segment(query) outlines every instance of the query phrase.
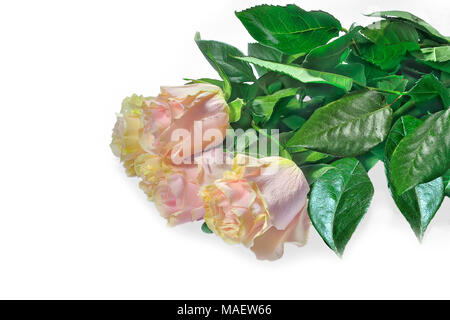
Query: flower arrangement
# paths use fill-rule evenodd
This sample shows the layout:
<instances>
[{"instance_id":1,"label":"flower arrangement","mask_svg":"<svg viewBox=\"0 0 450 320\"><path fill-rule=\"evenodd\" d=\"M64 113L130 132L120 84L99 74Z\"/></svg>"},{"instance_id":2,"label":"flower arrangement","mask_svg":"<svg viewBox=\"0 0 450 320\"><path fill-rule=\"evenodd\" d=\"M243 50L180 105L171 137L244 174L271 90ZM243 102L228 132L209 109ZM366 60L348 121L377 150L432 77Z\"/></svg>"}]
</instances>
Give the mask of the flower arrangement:
<instances>
[{"instance_id":1,"label":"flower arrangement","mask_svg":"<svg viewBox=\"0 0 450 320\"><path fill-rule=\"evenodd\" d=\"M370 204L374 191L368 172L379 160L384 163L389 188L396 205L420 241L446 195L450 197L450 40L420 18L403 11L378 12L368 15L382 19L366 27L355 25L346 30L334 16L322 11L306 11L294 5L282 6L260 5L235 14L256 42L249 44L247 56L231 45L203 39L197 33L195 40L201 52L221 78L184 79L189 82L183 86L163 87L157 98L133 95L124 100L114 128L111 146L113 152L123 163L128 175L140 177L140 186L171 226L203 219L202 231L218 235L229 244L241 244L251 249L259 259L275 260L282 256L285 243L305 245L311 224L328 246L340 256Z\"/></svg>"}]
</instances>

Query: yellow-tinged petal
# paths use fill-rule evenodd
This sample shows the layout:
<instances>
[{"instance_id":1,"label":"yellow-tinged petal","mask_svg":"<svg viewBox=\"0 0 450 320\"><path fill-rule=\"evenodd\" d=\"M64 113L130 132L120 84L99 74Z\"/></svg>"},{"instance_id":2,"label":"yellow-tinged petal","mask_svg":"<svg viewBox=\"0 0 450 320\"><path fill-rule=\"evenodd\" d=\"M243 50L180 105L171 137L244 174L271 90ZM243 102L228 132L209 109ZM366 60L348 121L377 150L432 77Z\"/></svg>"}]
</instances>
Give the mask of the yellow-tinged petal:
<instances>
[{"instance_id":1,"label":"yellow-tinged petal","mask_svg":"<svg viewBox=\"0 0 450 320\"><path fill-rule=\"evenodd\" d=\"M298 244L303 244L308 233L309 223L309 218L307 214L307 195L309 191L309 186L302 172L292 161L278 157L256 158L244 155L238 155L234 158L232 170L224 172L222 178L202 188L200 193L206 210L204 219L210 229L229 243L241 243L253 249L259 258L272 260L278 258L282 255L284 242L294 242Z\"/></svg>"},{"instance_id":2,"label":"yellow-tinged petal","mask_svg":"<svg viewBox=\"0 0 450 320\"><path fill-rule=\"evenodd\" d=\"M144 152L140 145L140 132L142 128L142 122L141 117L142 107L145 97L134 95L123 100L122 104L121 113L117 115L117 120L113 130L111 146L112 151L124 164L128 175L132 176L135 175L134 165L134 161L138 156Z\"/></svg>"}]
</instances>

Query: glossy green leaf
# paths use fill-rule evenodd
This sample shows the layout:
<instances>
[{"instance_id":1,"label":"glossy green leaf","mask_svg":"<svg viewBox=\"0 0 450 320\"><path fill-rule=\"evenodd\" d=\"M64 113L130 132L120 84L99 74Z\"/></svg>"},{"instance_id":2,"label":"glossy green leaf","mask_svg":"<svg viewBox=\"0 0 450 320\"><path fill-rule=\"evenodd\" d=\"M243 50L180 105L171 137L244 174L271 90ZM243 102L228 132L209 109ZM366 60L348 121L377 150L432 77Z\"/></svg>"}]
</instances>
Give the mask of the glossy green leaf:
<instances>
[{"instance_id":1,"label":"glossy green leaf","mask_svg":"<svg viewBox=\"0 0 450 320\"><path fill-rule=\"evenodd\" d=\"M400 195L413 188L419 184L431 181L443 175L450 168L450 109L436 113L428 117L421 126L401 140L399 144L393 153L391 163L393 184L396 192Z\"/></svg>"},{"instance_id":2,"label":"glossy green leaf","mask_svg":"<svg viewBox=\"0 0 450 320\"><path fill-rule=\"evenodd\" d=\"M253 38L262 44L273 47L285 53L290 55L309 52L310 50L326 43L331 39L337 36L342 28L338 20L327 13L320 11L312 11L308 12L294 5L281 6L259 5L240 12L236 12L236 15Z\"/></svg>"},{"instance_id":3,"label":"glossy green leaf","mask_svg":"<svg viewBox=\"0 0 450 320\"><path fill-rule=\"evenodd\" d=\"M353 79L356 84L357 82L359 86L360 85L365 86L367 81L366 80L365 67L363 64L357 63L350 63L346 64L340 64L331 70L331 72L337 74L341 75L346 76Z\"/></svg>"},{"instance_id":4,"label":"glossy green leaf","mask_svg":"<svg viewBox=\"0 0 450 320\"><path fill-rule=\"evenodd\" d=\"M253 118L256 123L267 121L271 116L275 106L281 99L288 97L293 96L297 94L298 90L297 88L291 88L287 89L281 90L270 95L263 96L257 97L252 101L251 105Z\"/></svg>"},{"instance_id":5,"label":"glossy green leaf","mask_svg":"<svg viewBox=\"0 0 450 320\"><path fill-rule=\"evenodd\" d=\"M245 103L242 99L239 98L233 101L228 104L229 106L230 111L229 116L229 121L230 123L239 121L241 116L241 111Z\"/></svg>"},{"instance_id":6,"label":"glossy green leaf","mask_svg":"<svg viewBox=\"0 0 450 320\"><path fill-rule=\"evenodd\" d=\"M283 59L283 53L277 49L257 43L248 43L248 55L260 59L281 63ZM269 71L261 67L257 66L255 67L260 77L267 73Z\"/></svg>"},{"instance_id":7,"label":"glossy green leaf","mask_svg":"<svg viewBox=\"0 0 450 320\"><path fill-rule=\"evenodd\" d=\"M348 49L350 45L355 33L359 31L362 27L359 27L327 44L318 47L312 50L309 53L302 64L302 67L310 69L318 70L323 71L328 71L338 65L342 60L343 56Z\"/></svg>"},{"instance_id":8,"label":"glossy green leaf","mask_svg":"<svg viewBox=\"0 0 450 320\"><path fill-rule=\"evenodd\" d=\"M307 164L311 164L320 162L321 163L325 162L327 163L333 160L333 157L330 156L326 154L314 151L308 150L303 151L291 154L292 159L298 166L302 166Z\"/></svg>"},{"instance_id":9,"label":"glossy green leaf","mask_svg":"<svg viewBox=\"0 0 450 320\"><path fill-rule=\"evenodd\" d=\"M216 66L216 69L223 81L223 84L222 89L224 93L224 97L226 101L228 101L231 95L232 88L230 80L228 76L223 70L221 66L217 63L216 59L212 56L210 52L207 53L212 64Z\"/></svg>"},{"instance_id":10,"label":"glossy green leaf","mask_svg":"<svg viewBox=\"0 0 450 320\"><path fill-rule=\"evenodd\" d=\"M321 175L313 185L310 193L309 214L313 225L327 245L341 257L347 244L356 228L367 211L371 201L374 191L372 184L368 176L366 171L359 161L353 158L345 158L330 164L336 169L331 169Z\"/></svg>"},{"instance_id":11,"label":"glossy green leaf","mask_svg":"<svg viewBox=\"0 0 450 320\"><path fill-rule=\"evenodd\" d=\"M289 128L292 130L296 130L300 128L306 121L305 119L299 116L295 115L291 115L283 119L282 122L284 124Z\"/></svg>"},{"instance_id":12,"label":"glossy green leaf","mask_svg":"<svg viewBox=\"0 0 450 320\"><path fill-rule=\"evenodd\" d=\"M402 11L382 11L378 12L375 12L366 16L372 17L397 18L402 21L407 21L411 23L418 29L428 34L434 38L439 40L445 43L449 43L449 37L446 37L441 34L433 27L425 21L418 17L408 12Z\"/></svg>"},{"instance_id":13,"label":"glossy green leaf","mask_svg":"<svg viewBox=\"0 0 450 320\"><path fill-rule=\"evenodd\" d=\"M417 32L414 27L401 22L381 21L370 25L361 31L364 36L372 42L358 45L360 57L376 65L384 70L389 70L397 67L404 57L407 52L419 50L419 46L418 41L419 37Z\"/></svg>"},{"instance_id":14,"label":"glossy green leaf","mask_svg":"<svg viewBox=\"0 0 450 320\"><path fill-rule=\"evenodd\" d=\"M305 165L300 167L303 173L309 184L310 185L311 185L326 172L331 169L335 169L336 168L331 165L327 164L308 164L310 165Z\"/></svg>"},{"instance_id":15,"label":"glossy green leaf","mask_svg":"<svg viewBox=\"0 0 450 320\"><path fill-rule=\"evenodd\" d=\"M422 60L423 56L424 55L420 54L416 51L415 52L411 52L411 53L417 60L419 62L425 65L434 69L440 70L444 72L450 73L450 61L441 62L437 62Z\"/></svg>"},{"instance_id":16,"label":"glossy green leaf","mask_svg":"<svg viewBox=\"0 0 450 320\"><path fill-rule=\"evenodd\" d=\"M247 102L252 100L261 93L261 88L256 83L250 84L244 83L240 83L232 82L231 84L232 90L232 94L230 98L233 100L240 98Z\"/></svg>"},{"instance_id":17,"label":"glossy green leaf","mask_svg":"<svg viewBox=\"0 0 450 320\"><path fill-rule=\"evenodd\" d=\"M232 82L239 82L254 81L255 79L252 68L248 63L234 59L233 56L244 56L244 54L238 49L230 45L221 42L208 40L201 40L199 32L195 35L195 40L199 48L205 57L217 72L219 66ZM214 61L210 58L214 58Z\"/></svg>"},{"instance_id":18,"label":"glossy green leaf","mask_svg":"<svg viewBox=\"0 0 450 320\"><path fill-rule=\"evenodd\" d=\"M374 147L374 148L367 153L357 157L357 158L362 164L365 168L368 173L378 162L379 161L384 161L384 153L385 143L383 142Z\"/></svg>"},{"instance_id":19,"label":"glossy green leaf","mask_svg":"<svg viewBox=\"0 0 450 320\"><path fill-rule=\"evenodd\" d=\"M436 97L440 97L445 107L450 107L450 94L446 87L442 84L440 80L433 75L429 74L422 77L412 89L408 91L408 95L417 103L425 101L430 100Z\"/></svg>"},{"instance_id":20,"label":"glossy green leaf","mask_svg":"<svg viewBox=\"0 0 450 320\"><path fill-rule=\"evenodd\" d=\"M306 122L287 143L288 147L298 146L340 157L354 156L364 154L375 146L383 141L387 135L392 121L392 109L386 104L383 95L374 91L359 91L347 95L342 98L316 110L310 118Z\"/></svg>"},{"instance_id":21,"label":"glossy green leaf","mask_svg":"<svg viewBox=\"0 0 450 320\"><path fill-rule=\"evenodd\" d=\"M361 162L367 172L369 172L379 161L378 157L372 153L370 152L368 152L356 158Z\"/></svg>"},{"instance_id":22,"label":"glossy green leaf","mask_svg":"<svg viewBox=\"0 0 450 320\"><path fill-rule=\"evenodd\" d=\"M396 70L383 70L371 63L366 60L363 59L357 55L355 51L352 51L347 59L348 64L349 63L358 63L363 65L364 66L364 70L366 81L367 79L367 84L372 85L373 85L376 80L376 79L388 76L396 73L398 71Z\"/></svg>"},{"instance_id":23,"label":"glossy green leaf","mask_svg":"<svg viewBox=\"0 0 450 320\"><path fill-rule=\"evenodd\" d=\"M237 57L237 59L248 62L275 72L278 72L289 76L301 82L306 83L315 83L328 84L337 87L346 91L350 91L352 87L353 81L351 78L344 76L315 70L311 70L300 67L299 66L283 64L259 59L252 57Z\"/></svg>"},{"instance_id":24,"label":"glossy green leaf","mask_svg":"<svg viewBox=\"0 0 450 320\"><path fill-rule=\"evenodd\" d=\"M444 198L444 187L442 178L440 177L428 183L420 184L401 195L398 194L393 186L391 166L391 159L393 153L402 139L416 130L422 123L422 121L410 116L404 116L397 121L392 128L386 142L385 155L385 166L387 179L391 194L397 206L410 225L419 240L421 240L429 224L438 210Z\"/></svg>"},{"instance_id":25,"label":"glossy green leaf","mask_svg":"<svg viewBox=\"0 0 450 320\"><path fill-rule=\"evenodd\" d=\"M416 52L414 52L416 57L421 60L425 61L438 62L445 62L450 60L450 46L439 46L441 47L424 48Z\"/></svg>"},{"instance_id":26,"label":"glossy green leaf","mask_svg":"<svg viewBox=\"0 0 450 320\"><path fill-rule=\"evenodd\" d=\"M381 89L395 91L400 92L404 92L408 83L408 81L405 77L396 75L392 75L387 77L381 78L376 82L376 87ZM398 95L394 94L385 94L387 103L390 104L394 102L398 97Z\"/></svg>"}]
</instances>

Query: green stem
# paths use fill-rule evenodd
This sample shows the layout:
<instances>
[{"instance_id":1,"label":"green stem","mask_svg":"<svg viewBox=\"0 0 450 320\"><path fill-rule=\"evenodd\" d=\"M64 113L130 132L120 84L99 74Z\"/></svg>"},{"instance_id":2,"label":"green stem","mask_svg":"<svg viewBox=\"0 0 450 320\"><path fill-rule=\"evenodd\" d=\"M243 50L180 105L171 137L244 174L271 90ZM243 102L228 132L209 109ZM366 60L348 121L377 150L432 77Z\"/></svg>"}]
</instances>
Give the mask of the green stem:
<instances>
[{"instance_id":1,"label":"green stem","mask_svg":"<svg viewBox=\"0 0 450 320\"><path fill-rule=\"evenodd\" d=\"M370 90L378 91L379 92L393 94L397 95L402 96L406 94L406 92L402 92L391 90L378 88L372 87L366 87Z\"/></svg>"},{"instance_id":2,"label":"green stem","mask_svg":"<svg viewBox=\"0 0 450 320\"><path fill-rule=\"evenodd\" d=\"M394 112L394 118L396 119L400 117L406 113L414 107L416 103L415 101L411 99L398 109Z\"/></svg>"},{"instance_id":3,"label":"green stem","mask_svg":"<svg viewBox=\"0 0 450 320\"><path fill-rule=\"evenodd\" d=\"M391 90L378 88L372 87L367 86L355 80L353 80L354 84L372 91L376 91L384 93L393 94L400 96L402 96L406 94L406 92L402 92Z\"/></svg>"},{"instance_id":4,"label":"green stem","mask_svg":"<svg viewBox=\"0 0 450 320\"><path fill-rule=\"evenodd\" d=\"M390 104L391 108L397 101L403 97L404 96L399 96Z\"/></svg>"}]
</instances>

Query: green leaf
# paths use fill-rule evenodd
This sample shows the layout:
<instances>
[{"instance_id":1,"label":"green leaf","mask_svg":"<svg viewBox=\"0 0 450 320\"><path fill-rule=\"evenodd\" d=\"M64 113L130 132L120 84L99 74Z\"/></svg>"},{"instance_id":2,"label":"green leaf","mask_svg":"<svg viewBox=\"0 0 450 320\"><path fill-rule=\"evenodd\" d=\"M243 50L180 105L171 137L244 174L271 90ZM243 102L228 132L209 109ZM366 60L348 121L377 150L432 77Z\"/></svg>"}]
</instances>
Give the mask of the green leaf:
<instances>
[{"instance_id":1,"label":"green leaf","mask_svg":"<svg viewBox=\"0 0 450 320\"><path fill-rule=\"evenodd\" d=\"M382 11L378 12L375 12L366 16L373 17L380 17L388 19L397 18L401 21L407 21L411 23L418 29L428 34L434 38L439 40L442 42L447 43L449 42L449 38L442 35L436 29L426 22L420 18L408 12L400 11Z\"/></svg>"},{"instance_id":2,"label":"green leaf","mask_svg":"<svg viewBox=\"0 0 450 320\"><path fill-rule=\"evenodd\" d=\"M360 57L376 65L384 70L388 70L396 68L403 59L406 53L412 51L419 50L418 37L417 31L411 26L407 24L399 22L381 21L370 25L360 32L373 43L366 43L358 45Z\"/></svg>"},{"instance_id":3,"label":"green leaf","mask_svg":"<svg viewBox=\"0 0 450 320\"><path fill-rule=\"evenodd\" d=\"M414 132L402 139L392 155L391 165L392 169L392 178L395 191L400 195L413 188L419 184L431 181L443 175L450 168L450 109L430 115Z\"/></svg>"},{"instance_id":4,"label":"green leaf","mask_svg":"<svg viewBox=\"0 0 450 320\"><path fill-rule=\"evenodd\" d=\"M368 173L379 161L378 157L371 152L369 152L367 153L362 155L357 157L357 158L362 164Z\"/></svg>"},{"instance_id":5,"label":"green leaf","mask_svg":"<svg viewBox=\"0 0 450 320\"><path fill-rule=\"evenodd\" d=\"M391 165L391 160L392 154L402 139L416 130L422 123L422 121L410 116L403 116L393 126L387 139L385 151L385 166L388 183L394 201L399 209L410 225L419 240L421 240L429 224L438 210L444 198L444 185L441 177L430 182L418 185L414 188L406 192L401 195L397 194L393 187Z\"/></svg>"},{"instance_id":6,"label":"green leaf","mask_svg":"<svg viewBox=\"0 0 450 320\"><path fill-rule=\"evenodd\" d=\"M201 227L201 229L204 233L211 234L213 233L209 228L206 223L207 222L204 222Z\"/></svg>"},{"instance_id":7,"label":"green leaf","mask_svg":"<svg viewBox=\"0 0 450 320\"><path fill-rule=\"evenodd\" d=\"M257 124L268 120L271 116L275 106L280 99L296 95L298 91L298 88L290 88L281 90L273 94L264 96L256 97L251 104L253 118Z\"/></svg>"},{"instance_id":8,"label":"green leaf","mask_svg":"<svg viewBox=\"0 0 450 320\"><path fill-rule=\"evenodd\" d=\"M251 56L261 59L275 62L279 62L281 63L283 59L283 53L280 51L271 47L266 46L259 43L249 43L248 46L248 55ZM260 77L267 73L268 71L262 67L256 66L255 69L257 70L258 74Z\"/></svg>"},{"instance_id":9,"label":"green leaf","mask_svg":"<svg viewBox=\"0 0 450 320\"><path fill-rule=\"evenodd\" d=\"M292 130L296 130L300 128L306 121L305 119L299 116L295 115L291 115L283 119L282 122L284 124L290 129Z\"/></svg>"},{"instance_id":10,"label":"green leaf","mask_svg":"<svg viewBox=\"0 0 450 320\"><path fill-rule=\"evenodd\" d=\"M425 101L430 100L436 97L440 97L445 107L450 107L450 94L446 87L441 83L441 81L431 74L429 74L422 77L412 89L408 91L408 95L414 100L416 104Z\"/></svg>"},{"instance_id":11,"label":"green leaf","mask_svg":"<svg viewBox=\"0 0 450 320\"><path fill-rule=\"evenodd\" d=\"M404 92L408 83L408 81L405 77L396 75L392 75L387 77L381 78L377 80L376 87L381 89L402 92ZM385 94L388 105L389 104L393 103L398 97L398 95L394 94Z\"/></svg>"},{"instance_id":12,"label":"green leaf","mask_svg":"<svg viewBox=\"0 0 450 320\"><path fill-rule=\"evenodd\" d=\"M371 201L374 191L372 184L364 168L359 161L353 158L345 158L330 164L336 169L331 169L321 175L313 185L310 193L309 210L309 214L313 225L327 245L337 254L341 256L348 242L359 223L367 211Z\"/></svg>"},{"instance_id":13,"label":"green leaf","mask_svg":"<svg viewBox=\"0 0 450 320\"><path fill-rule=\"evenodd\" d=\"M445 189L445 194L446 192L447 197L450 197L450 170L448 170L444 175L443 177Z\"/></svg>"},{"instance_id":14,"label":"green leaf","mask_svg":"<svg viewBox=\"0 0 450 320\"><path fill-rule=\"evenodd\" d=\"M229 120L230 123L239 121L241 117L241 111L242 109L245 104L244 100L237 98L237 99L233 101L228 104L230 109Z\"/></svg>"},{"instance_id":15,"label":"green leaf","mask_svg":"<svg viewBox=\"0 0 450 320\"><path fill-rule=\"evenodd\" d=\"M277 156L283 157L291 160L291 156L284 146L280 143L280 135L278 134L274 136L268 133L268 130L259 127L252 121L252 126L255 131L259 134L259 140L264 139L269 140L274 143L265 143L267 149L262 150L262 153L259 149L258 153L258 157ZM276 145L276 150L273 150L271 146Z\"/></svg>"},{"instance_id":16,"label":"green leaf","mask_svg":"<svg viewBox=\"0 0 450 320\"><path fill-rule=\"evenodd\" d=\"M439 46L441 47L424 48L418 51L414 52L415 57L423 61L440 62L445 62L450 60L450 46Z\"/></svg>"},{"instance_id":17,"label":"green leaf","mask_svg":"<svg viewBox=\"0 0 450 320\"><path fill-rule=\"evenodd\" d=\"M320 177L329 170L336 168L332 166L327 164L312 164L310 165L305 165L300 167L303 173L309 184L310 185L312 185Z\"/></svg>"},{"instance_id":18,"label":"green leaf","mask_svg":"<svg viewBox=\"0 0 450 320\"><path fill-rule=\"evenodd\" d=\"M195 35L195 40L199 48L205 57L217 72L219 66L232 82L241 82L254 81L255 79L252 68L248 63L234 59L233 56L243 56L244 54L238 49L230 45L216 41L201 40L199 32Z\"/></svg>"},{"instance_id":19,"label":"green leaf","mask_svg":"<svg viewBox=\"0 0 450 320\"><path fill-rule=\"evenodd\" d=\"M384 153L385 143L383 142L374 147L371 151L356 158L362 163L362 164L365 168L367 172L368 172L376 165L378 161L383 161L384 159Z\"/></svg>"},{"instance_id":20,"label":"green leaf","mask_svg":"<svg viewBox=\"0 0 450 320\"><path fill-rule=\"evenodd\" d=\"M350 45L355 33L359 31L362 27L359 27L346 34L327 44L318 47L312 50L306 57L302 64L302 68L303 67L316 70L325 71L330 71L329 69L333 68L339 64L342 60L342 58L345 53Z\"/></svg>"},{"instance_id":21,"label":"green leaf","mask_svg":"<svg viewBox=\"0 0 450 320\"><path fill-rule=\"evenodd\" d=\"M392 110L385 102L383 95L374 91L361 91L354 92L321 108L317 109L307 121L287 143L288 147L298 146L340 157L354 156L364 154L375 146L383 141L387 135L392 121Z\"/></svg>"},{"instance_id":22,"label":"green leaf","mask_svg":"<svg viewBox=\"0 0 450 320\"><path fill-rule=\"evenodd\" d=\"M190 81L186 84L201 83L207 83L215 85L219 87L223 90L224 85L223 81L209 78L192 79L190 78L183 78L183 80L188 81Z\"/></svg>"},{"instance_id":23,"label":"green leaf","mask_svg":"<svg viewBox=\"0 0 450 320\"><path fill-rule=\"evenodd\" d=\"M231 98L233 100L240 98L247 102L254 99L261 91L261 88L255 83L251 84L243 83L238 83L232 82L231 85L232 89L232 93Z\"/></svg>"},{"instance_id":24,"label":"green leaf","mask_svg":"<svg viewBox=\"0 0 450 320\"><path fill-rule=\"evenodd\" d=\"M396 73L398 71L396 70L381 70L380 68L373 64L363 59L356 55L356 52L352 51L347 59L348 63L358 63L363 65L364 67L364 71L366 80L369 85L373 85L374 79L376 79L388 76Z\"/></svg>"},{"instance_id":25,"label":"green leaf","mask_svg":"<svg viewBox=\"0 0 450 320\"><path fill-rule=\"evenodd\" d=\"M365 86L366 84L365 66L363 64L357 63L349 63L347 64L340 64L331 70L331 72L341 75L349 77L353 79L355 83Z\"/></svg>"},{"instance_id":26,"label":"green leaf","mask_svg":"<svg viewBox=\"0 0 450 320\"><path fill-rule=\"evenodd\" d=\"M228 101L231 95L232 89L231 83L228 76L227 75L222 69L213 56L208 52L209 57L212 64L213 63L216 67L216 69L223 81L223 85L222 89L224 93L224 97L226 101Z\"/></svg>"},{"instance_id":27,"label":"green leaf","mask_svg":"<svg viewBox=\"0 0 450 320\"><path fill-rule=\"evenodd\" d=\"M291 154L292 160L299 166L315 163L321 162L321 163L325 162L329 162L333 160L333 157L330 156L326 154L314 151L308 150L304 150L306 151L303 151Z\"/></svg>"},{"instance_id":28,"label":"green leaf","mask_svg":"<svg viewBox=\"0 0 450 320\"><path fill-rule=\"evenodd\" d=\"M450 87L450 73L445 72L441 72L441 74L440 79L444 86L448 88Z\"/></svg>"},{"instance_id":29,"label":"green leaf","mask_svg":"<svg viewBox=\"0 0 450 320\"><path fill-rule=\"evenodd\" d=\"M236 59L242 60L267 69L273 71L281 73L289 76L301 82L306 83L317 83L328 84L337 87L346 91L350 91L352 87L353 81L352 79L348 77L321 71L307 69L297 66L278 63L273 62L259 59L252 57L236 57Z\"/></svg>"},{"instance_id":30,"label":"green leaf","mask_svg":"<svg viewBox=\"0 0 450 320\"><path fill-rule=\"evenodd\" d=\"M294 5L281 6L259 5L240 12L236 12L236 15L253 38L262 44L273 47L285 53L290 55L308 52L315 47L325 44L331 39L337 36L342 28L338 20L327 13L320 11L312 11L308 12Z\"/></svg>"},{"instance_id":31,"label":"green leaf","mask_svg":"<svg viewBox=\"0 0 450 320\"><path fill-rule=\"evenodd\" d=\"M450 73L450 61L441 62L437 62L422 60L423 56L424 55L420 54L416 51L410 53L414 56L417 60L418 59L417 61L427 66L435 69L440 70L444 72Z\"/></svg>"}]
</instances>

